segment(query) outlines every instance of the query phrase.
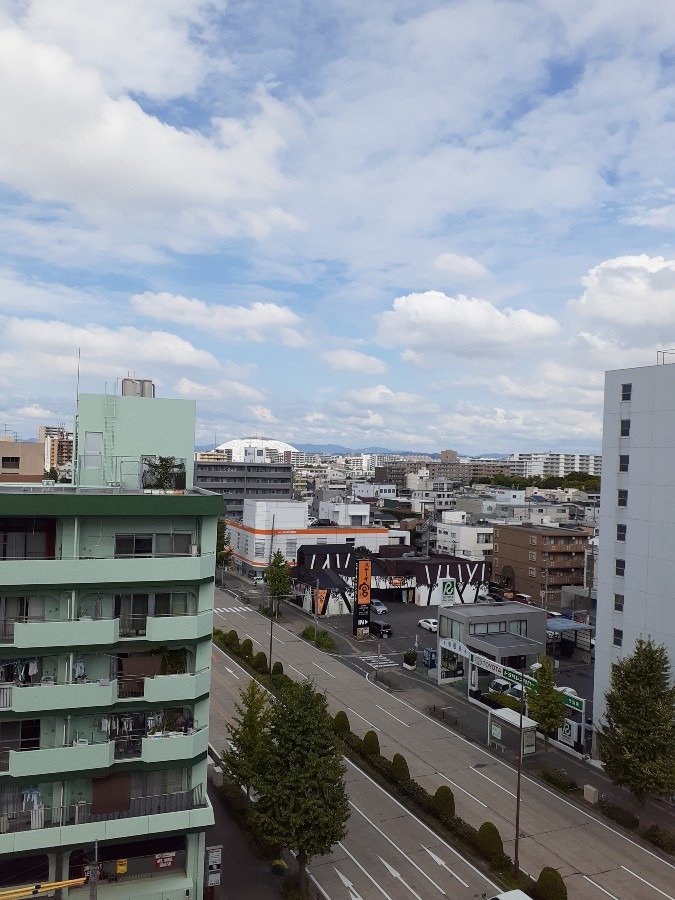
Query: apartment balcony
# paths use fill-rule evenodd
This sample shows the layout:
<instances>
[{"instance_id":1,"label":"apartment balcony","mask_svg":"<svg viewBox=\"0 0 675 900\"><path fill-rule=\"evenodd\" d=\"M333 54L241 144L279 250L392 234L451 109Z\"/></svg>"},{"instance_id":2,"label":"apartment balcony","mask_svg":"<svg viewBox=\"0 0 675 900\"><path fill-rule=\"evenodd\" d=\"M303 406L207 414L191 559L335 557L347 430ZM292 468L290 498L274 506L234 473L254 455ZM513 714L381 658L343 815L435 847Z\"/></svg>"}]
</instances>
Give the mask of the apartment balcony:
<instances>
[{"instance_id":1,"label":"apartment balcony","mask_svg":"<svg viewBox=\"0 0 675 900\"><path fill-rule=\"evenodd\" d=\"M10 777L23 778L35 778L39 777L43 780L49 776L59 777L66 774L99 769L104 770L110 767L114 760L115 745L113 741L94 743L79 741L71 745L47 748L18 750L5 748L0 749L0 770L8 773Z\"/></svg>"},{"instance_id":2,"label":"apartment balcony","mask_svg":"<svg viewBox=\"0 0 675 900\"><path fill-rule=\"evenodd\" d=\"M0 580L5 588L28 585L46 586L122 583L129 582L139 586L145 583L167 583L180 580L199 581L213 576L215 565L215 554L202 554L187 556L131 557L25 559L0 559Z\"/></svg>"},{"instance_id":3,"label":"apartment balcony","mask_svg":"<svg viewBox=\"0 0 675 900\"><path fill-rule=\"evenodd\" d=\"M208 727L190 729L187 733L180 731L168 731L151 734L136 735L132 734L116 739L114 753L116 761L132 760L141 761L145 763L160 763L185 762L206 752L208 747Z\"/></svg>"},{"instance_id":4,"label":"apartment balcony","mask_svg":"<svg viewBox=\"0 0 675 900\"><path fill-rule=\"evenodd\" d=\"M13 641L8 641L18 649L26 649L32 652L45 648L66 648L114 644L119 640L120 634L119 619L93 619L89 617L82 617L74 620L9 622L3 623L2 635L13 635ZM0 577L5 573L0 567ZM6 636L2 642L8 642Z\"/></svg>"},{"instance_id":5,"label":"apartment balcony","mask_svg":"<svg viewBox=\"0 0 675 900\"><path fill-rule=\"evenodd\" d=\"M198 698L208 693L210 685L210 672L207 668L194 674L185 673L145 678L143 682L143 696L145 700L159 706L176 702L194 701Z\"/></svg>"},{"instance_id":6,"label":"apartment balcony","mask_svg":"<svg viewBox=\"0 0 675 900\"><path fill-rule=\"evenodd\" d=\"M10 813L0 814L0 855L40 849L44 850L65 845L84 845L96 840L102 841L134 837L142 838L165 832L184 832L213 825L213 812L205 792L200 785L191 790L131 799L129 811L109 813L93 813L91 803L83 801L60 807L40 806L36 809Z\"/></svg>"},{"instance_id":7,"label":"apartment balcony","mask_svg":"<svg viewBox=\"0 0 675 900\"><path fill-rule=\"evenodd\" d=\"M112 705L117 699L117 681L103 680L92 682L56 684L47 681L34 685L0 684L0 710L6 710L18 714L28 713L45 714L51 712L67 710L78 710L89 707L104 707Z\"/></svg>"}]
</instances>

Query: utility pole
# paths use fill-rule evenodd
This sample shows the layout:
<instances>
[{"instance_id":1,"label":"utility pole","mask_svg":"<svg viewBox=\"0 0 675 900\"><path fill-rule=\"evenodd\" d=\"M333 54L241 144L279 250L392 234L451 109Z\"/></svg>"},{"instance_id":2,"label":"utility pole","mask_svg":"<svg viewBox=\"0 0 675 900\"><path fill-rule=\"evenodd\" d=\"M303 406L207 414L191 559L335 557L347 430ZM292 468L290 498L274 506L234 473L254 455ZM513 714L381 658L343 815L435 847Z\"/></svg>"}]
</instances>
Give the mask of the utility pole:
<instances>
[{"instance_id":1,"label":"utility pole","mask_svg":"<svg viewBox=\"0 0 675 900\"><path fill-rule=\"evenodd\" d=\"M98 869L98 843L95 839L94 856L94 864L89 866L89 900L97 900Z\"/></svg>"},{"instance_id":2,"label":"utility pole","mask_svg":"<svg viewBox=\"0 0 675 900\"><path fill-rule=\"evenodd\" d=\"M316 645L318 634L318 605L319 599L318 578L316 581L316 586L312 590L313 594L314 616L314 641Z\"/></svg>"},{"instance_id":3,"label":"utility pole","mask_svg":"<svg viewBox=\"0 0 675 900\"><path fill-rule=\"evenodd\" d=\"M269 651L269 666L270 676L272 673L272 661L273 639L273 625L275 614L275 602L276 598L272 597L270 621ZM278 599L276 602L278 603Z\"/></svg>"},{"instance_id":4,"label":"utility pole","mask_svg":"<svg viewBox=\"0 0 675 900\"><path fill-rule=\"evenodd\" d=\"M523 751L523 711L525 699L525 686L524 677L521 680L521 692L519 714L519 729L518 734L519 740L518 755L517 778L516 805L515 830L514 859L514 878L518 880L519 874L519 848L520 826L521 784L522 763Z\"/></svg>"}]
</instances>

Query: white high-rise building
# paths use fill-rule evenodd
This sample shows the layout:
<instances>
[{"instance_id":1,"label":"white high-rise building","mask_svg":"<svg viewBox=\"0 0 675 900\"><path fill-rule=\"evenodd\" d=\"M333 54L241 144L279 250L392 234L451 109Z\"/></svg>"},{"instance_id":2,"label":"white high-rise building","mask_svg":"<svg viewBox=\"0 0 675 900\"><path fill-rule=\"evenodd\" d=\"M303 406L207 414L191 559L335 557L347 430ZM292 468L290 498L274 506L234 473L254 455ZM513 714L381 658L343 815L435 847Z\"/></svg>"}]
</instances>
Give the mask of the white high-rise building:
<instances>
[{"instance_id":1,"label":"white high-rise building","mask_svg":"<svg viewBox=\"0 0 675 900\"><path fill-rule=\"evenodd\" d=\"M675 365L657 365L607 372L605 383L603 437L603 466L599 526L598 587L595 665L594 717L597 722L605 712L604 696L609 686L611 663L633 652L636 638L649 636L667 648L671 661L675 666L675 609L673 602L675 579L675 467L672 462L675 449Z\"/></svg>"}]
</instances>

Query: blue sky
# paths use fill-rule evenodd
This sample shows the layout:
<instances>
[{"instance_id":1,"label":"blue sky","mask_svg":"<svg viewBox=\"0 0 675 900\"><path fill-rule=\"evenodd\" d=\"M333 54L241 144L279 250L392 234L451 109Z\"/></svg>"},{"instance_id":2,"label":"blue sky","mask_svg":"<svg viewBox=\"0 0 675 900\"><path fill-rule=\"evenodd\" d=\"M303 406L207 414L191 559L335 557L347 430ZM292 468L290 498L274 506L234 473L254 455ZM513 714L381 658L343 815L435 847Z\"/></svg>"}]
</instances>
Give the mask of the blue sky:
<instances>
[{"instance_id":1,"label":"blue sky","mask_svg":"<svg viewBox=\"0 0 675 900\"><path fill-rule=\"evenodd\" d=\"M159 395L197 399L199 445L257 433L303 442L466 452L557 449L600 452L603 371L656 362L656 349L675 345L675 6L658 0L523 0L290 2L166 0L93 4L84 0L0 0L0 427L34 438L39 424L72 419L79 347L83 390L101 391L129 372L156 380Z\"/></svg>"}]
</instances>

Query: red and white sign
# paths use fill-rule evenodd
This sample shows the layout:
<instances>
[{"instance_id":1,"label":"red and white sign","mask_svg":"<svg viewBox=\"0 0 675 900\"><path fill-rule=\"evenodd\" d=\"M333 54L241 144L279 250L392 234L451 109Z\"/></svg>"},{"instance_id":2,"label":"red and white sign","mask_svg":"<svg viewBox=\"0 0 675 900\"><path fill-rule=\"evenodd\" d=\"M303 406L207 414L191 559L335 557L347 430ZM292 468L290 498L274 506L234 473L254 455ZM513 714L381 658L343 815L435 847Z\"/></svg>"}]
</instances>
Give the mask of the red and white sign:
<instances>
[{"instance_id":1,"label":"red and white sign","mask_svg":"<svg viewBox=\"0 0 675 900\"><path fill-rule=\"evenodd\" d=\"M175 851L155 855L155 869L163 869L174 868L176 865L176 852Z\"/></svg>"}]
</instances>

